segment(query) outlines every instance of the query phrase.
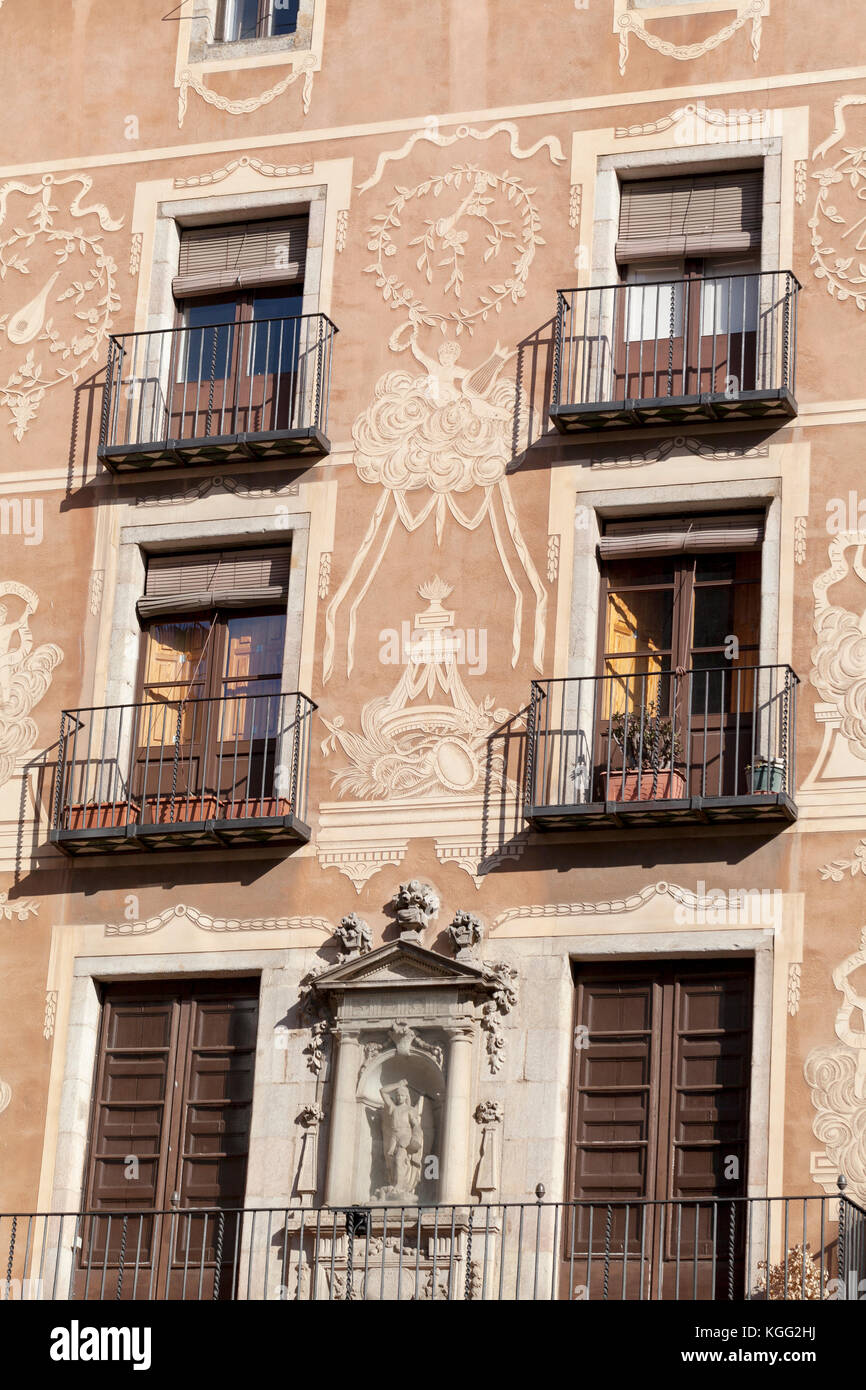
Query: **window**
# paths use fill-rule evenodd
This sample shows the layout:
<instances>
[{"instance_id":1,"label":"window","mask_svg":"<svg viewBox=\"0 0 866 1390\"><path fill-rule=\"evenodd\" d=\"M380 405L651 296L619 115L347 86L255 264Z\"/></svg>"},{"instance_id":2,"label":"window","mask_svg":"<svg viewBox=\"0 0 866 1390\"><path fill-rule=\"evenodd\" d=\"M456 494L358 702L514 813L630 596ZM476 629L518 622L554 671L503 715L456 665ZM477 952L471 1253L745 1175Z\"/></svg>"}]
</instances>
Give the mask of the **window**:
<instances>
[{"instance_id":1,"label":"window","mask_svg":"<svg viewBox=\"0 0 866 1390\"><path fill-rule=\"evenodd\" d=\"M616 255L626 286L619 333L621 344L615 369L623 395L644 398L722 391L735 379L737 389L754 389L756 373L756 339L759 322L762 171L740 171L672 179L640 180L623 184Z\"/></svg>"},{"instance_id":2,"label":"window","mask_svg":"<svg viewBox=\"0 0 866 1390\"><path fill-rule=\"evenodd\" d=\"M747 708L752 686L745 672L758 664L763 516L760 512L728 516L608 523L600 543L604 611L601 658L603 674L610 679L615 710L638 704L668 705L673 697L672 671L695 672L691 682L692 715Z\"/></svg>"},{"instance_id":3,"label":"window","mask_svg":"<svg viewBox=\"0 0 866 1390\"><path fill-rule=\"evenodd\" d=\"M269 37L278 37L294 33L297 28L299 0L220 0L217 23L217 37L219 41L232 42Z\"/></svg>"},{"instance_id":4,"label":"window","mask_svg":"<svg viewBox=\"0 0 866 1390\"><path fill-rule=\"evenodd\" d=\"M170 794L174 816L180 801L189 807L189 818L205 819L252 802L272 803L291 712L282 695L282 669L291 550L282 546L148 557L145 594L137 606L143 629L134 795L154 803L157 814Z\"/></svg>"},{"instance_id":5,"label":"window","mask_svg":"<svg viewBox=\"0 0 866 1390\"><path fill-rule=\"evenodd\" d=\"M573 1228L564 1232L563 1253L571 1282L586 1282L588 1260L601 1264L606 1249L612 1256L609 1276L618 1297L647 1297L646 1281L650 1279L654 1297L670 1297L677 1278L697 1279L697 1297L712 1297L715 1279L725 1287L730 1273L742 1277L742 1229L713 1230L713 1208L695 1206L702 1198L743 1196L746 1186L752 998L752 966L731 961L677 962L581 967L577 972L575 1021L586 1043L574 1051L569 1160L569 1201L659 1203L651 1207L577 1208ZM733 1242L736 1270L723 1267Z\"/></svg>"},{"instance_id":6,"label":"window","mask_svg":"<svg viewBox=\"0 0 866 1390\"><path fill-rule=\"evenodd\" d=\"M178 269L172 287L177 306L179 334L171 400L171 433L180 438L292 428L303 400L299 366L315 338L305 341L310 321L302 316L307 234L306 216L182 230Z\"/></svg>"},{"instance_id":7,"label":"window","mask_svg":"<svg viewBox=\"0 0 866 1390\"><path fill-rule=\"evenodd\" d=\"M93 1214L83 1223L74 1297L97 1296L106 1269L112 1268L112 1288L116 1287L122 1240L125 1236L124 1296L199 1297L200 1276L208 1297L233 1297L232 1265L240 1221L230 1210L243 1207L252 1102L259 991L257 980L133 983L113 985L104 994L86 1176L85 1209ZM215 1212L226 1210L221 1234Z\"/></svg>"}]
</instances>

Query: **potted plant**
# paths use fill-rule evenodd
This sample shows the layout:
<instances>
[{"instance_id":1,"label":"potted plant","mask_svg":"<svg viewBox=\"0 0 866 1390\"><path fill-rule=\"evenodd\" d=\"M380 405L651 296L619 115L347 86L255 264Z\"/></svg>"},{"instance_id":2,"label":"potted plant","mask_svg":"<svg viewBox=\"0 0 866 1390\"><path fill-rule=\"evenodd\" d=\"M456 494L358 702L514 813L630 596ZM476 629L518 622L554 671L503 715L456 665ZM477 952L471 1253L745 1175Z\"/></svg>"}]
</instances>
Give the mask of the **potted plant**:
<instances>
[{"instance_id":1,"label":"potted plant","mask_svg":"<svg viewBox=\"0 0 866 1390\"><path fill-rule=\"evenodd\" d=\"M757 757L752 764L747 764L745 769L751 780L751 788L752 794L767 794L780 792L784 789L786 769L786 762L784 758L775 758Z\"/></svg>"},{"instance_id":2,"label":"potted plant","mask_svg":"<svg viewBox=\"0 0 866 1390\"><path fill-rule=\"evenodd\" d=\"M611 770L602 774L605 784L605 800L610 801L652 801L662 799L682 799L686 794L685 778L674 766L680 755L680 740L670 718L661 716L654 701L643 706L615 713L610 720L610 737L622 753L623 771Z\"/></svg>"}]
</instances>

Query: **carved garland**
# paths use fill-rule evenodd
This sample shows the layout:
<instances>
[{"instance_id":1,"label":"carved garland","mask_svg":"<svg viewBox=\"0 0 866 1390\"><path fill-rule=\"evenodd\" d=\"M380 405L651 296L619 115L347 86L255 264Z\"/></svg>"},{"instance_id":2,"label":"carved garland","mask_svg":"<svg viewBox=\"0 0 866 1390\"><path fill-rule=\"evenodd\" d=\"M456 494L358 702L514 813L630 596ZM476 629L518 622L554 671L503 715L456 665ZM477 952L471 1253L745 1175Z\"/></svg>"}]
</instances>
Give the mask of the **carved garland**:
<instances>
[{"instance_id":1,"label":"carved garland","mask_svg":"<svg viewBox=\"0 0 866 1390\"><path fill-rule=\"evenodd\" d=\"M306 54L299 61L278 83L254 97L232 100L208 87L187 68L181 73L178 100L178 127L182 128L188 105L188 93L190 88L208 104L228 114L235 115L248 114L272 102L302 77L304 78L302 98L304 114L308 114L311 101L314 71L318 62L316 55Z\"/></svg>"},{"instance_id":2,"label":"carved garland","mask_svg":"<svg viewBox=\"0 0 866 1390\"><path fill-rule=\"evenodd\" d=\"M244 155L217 169L208 173L186 177L175 177L174 182L175 190L201 186L209 186L222 182L240 168L251 168L262 176L270 178L285 178L311 174L314 167L312 163L289 165L272 165L252 156Z\"/></svg>"},{"instance_id":3,"label":"carved garland","mask_svg":"<svg viewBox=\"0 0 866 1390\"><path fill-rule=\"evenodd\" d=\"M240 918L218 918L190 906L179 904L147 919L106 925L105 936L118 936L152 934L160 930L175 917L186 917L200 930L211 932L227 932L294 929L298 930L309 929L319 931L328 936L333 934L333 925L326 918L311 916Z\"/></svg>"},{"instance_id":4,"label":"carved garland","mask_svg":"<svg viewBox=\"0 0 866 1390\"><path fill-rule=\"evenodd\" d=\"M699 58L726 42L751 19L752 24L751 45L754 62L759 58L762 29L762 18L765 12L765 0L750 0L733 21L700 42L683 45L678 45L662 39L644 28L643 21L637 13L630 11L619 16L616 22L619 33L619 72L624 76L629 54L629 34L632 33L650 48L664 56L683 61Z\"/></svg>"},{"instance_id":5,"label":"carved garland","mask_svg":"<svg viewBox=\"0 0 866 1390\"><path fill-rule=\"evenodd\" d=\"M459 336L465 328L471 336L475 319L486 321L491 311L499 313L504 302L518 303L526 294L525 286L537 246L546 244L540 234L540 216L530 196L536 190L523 187L518 178L479 169L477 165L466 163L454 166L444 174L427 179L410 189L398 187L385 212L374 217L367 249L376 253L376 260L364 272L376 275L376 283L389 307L394 310L406 309L412 325L441 326L443 333L450 322ZM385 261L398 253L391 232L401 225L401 216L408 203L432 193L437 198L445 188L459 189L464 181L502 192L521 212L522 231L520 236L505 231L503 223L491 220L484 211L482 196L478 192L476 216L487 225L490 244L485 260L496 254L506 238L515 240L512 274L501 283L488 285L491 297L480 294L478 306L472 309L457 308L446 315L431 310L398 276L387 273ZM408 244L422 247L416 263L430 283L433 273L432 262L435 223ZM445 292L452 290L459 300L463 276L459 262L462 252L456 235L450 248L449 262L451 273Z\"/></svg>"}]
</instances>

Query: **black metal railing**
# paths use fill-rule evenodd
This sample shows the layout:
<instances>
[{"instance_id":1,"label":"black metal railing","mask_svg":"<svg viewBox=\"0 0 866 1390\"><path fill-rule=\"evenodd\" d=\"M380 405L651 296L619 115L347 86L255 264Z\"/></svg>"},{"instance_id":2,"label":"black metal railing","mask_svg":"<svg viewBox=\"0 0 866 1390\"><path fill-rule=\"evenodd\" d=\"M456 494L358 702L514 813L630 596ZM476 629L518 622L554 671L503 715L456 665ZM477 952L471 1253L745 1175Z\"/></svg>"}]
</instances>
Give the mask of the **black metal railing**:
<instances>
[{"instance_id":1,"label":"black metal railing","mask_svg":"<svg viewBox=\"0 0 866 1390\"><path fill-rule=\"evenodd\" d=\"M267 457L269 453L286 452L293 443L297 449L322 453L326 450L332 347L337 330L325 314L308 315L139 332L110 338L99 454L110 466L128 467L157 460L194 461L196 457L214 458L235 453Z\"/></svg>"},{"instance_id":2,"label":"black metal railing","mask_svg":"<svg viewBox=\"0 0 866 1390\"><path fill-rule=\"evenodd\" d=\"M140 832L152 846L170 829L187 830L215 823L227 834L245 823L270 820L306 823L313 702L302 693L242 693L188 700L178 695L135 703L62 712L51 834L60 843L120 836L125 842Z\"/></svg>"},{"instance_id":3,"label":"black metal railing","mask_svg":"<svg viewBox=\"0 0 866 1390\"><path fill-rule=\"evenodd\" d=\"M601 676L541 680L532 683L528 730L526 798L529 817L549 811L615 808L619 815L650 805L661 812L677 803L679 809L749 809L756 814L784 805L792 807L796 782L795 760L796 676L788 666L730 666L709 668L618 672Z\"/></svg>"},{"instance_id":4,"label":"black metal railing","mask_svg":"<svg viewBox=\"0 0 866 1390\"><path fill-rule=\"evenodd\" d=\"M554 373L551 414L559 429L570 429L700 418L722 419L796 414L795 378L798 280L790 271L698 277L653 283L631 283L559 291L554 333Z\"/></svg>"},{"instance_id":5,"label":"black metal railing","mask_svg":"<svg viewBox=\"0 0 866 1390\"><path fill-rule=\"evenodd\" d=\"M183 1209L0 1216L0 1299L383 1301L623 1300L634 1301L860 1300L866 1293L866 1211L845 1196L789 1198L705 1198L692 1200L492 1203L476 1205L331 1208Z\"/></svg>"}]
</instances>

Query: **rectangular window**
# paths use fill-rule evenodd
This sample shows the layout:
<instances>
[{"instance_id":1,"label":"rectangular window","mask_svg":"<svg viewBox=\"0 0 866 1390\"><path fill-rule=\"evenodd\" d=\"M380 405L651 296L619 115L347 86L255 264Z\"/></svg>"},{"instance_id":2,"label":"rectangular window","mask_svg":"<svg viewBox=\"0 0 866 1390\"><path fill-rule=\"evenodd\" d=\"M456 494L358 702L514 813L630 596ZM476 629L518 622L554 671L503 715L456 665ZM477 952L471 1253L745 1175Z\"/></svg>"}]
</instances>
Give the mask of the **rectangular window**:
<instances>
[{"instance_id":1,"label":"rectangular window","mask_svg":"<svg viewBox=\"0 0 866 1390\"><path fill-rule=\"evenodd\" d=\"M109 986L104 995L86 1176L85 1209L93 1214L83 1223L74 1297L98 1297L103 1279L111 1279L112 1294L120 1282L121 1297L199 1298L200 1284L208 1297L232 1297L234 1264L244 1198L252 1102L259 988L256 980L127 983Z\"/></svg>"},{"instance_id":2,"label":"rectangular window","mask_svg":"<svg viewBox=\"0 0 866 1390\"><path fill-rule=\"evenodd\" d=\"M288 35L296 32L299 6L299 0L220 0L217 24L217 37L219 41L232 42Z\"/></svg>"},{"instance_id":3,"label":"rectangular window","mask_svg":"<svg viewBox=\"0 0 866 1390\"><path fill-rule=\"evenodd\" d=\"M617 1297L651 1296L669 1296L677 1277L689 1279L690 1296L711 1297L717 1280L726 1287L729 1274L742 1278L741 1223L714 1227L713 1208L697 1204L709 1197L738 1197L745 1194L752 1039L752 966L731 961L670 962L580 967L577 974L575 1020L581 1044L574 1052L569 1153L569 1200L579 1204L563 1237L571 1281L588 1282L601 1293L600 1266L608 1259L608 1277ZM607 1212L606 1201L634 1204ZM727 1264L733 1245L736 1270ZM692 1295L693 1277L700 1291Z\"/></svg>"},{"instance_id":4,"label":"rectangular window","mask_svg":"<svg viewBox=\"0 0 866 1390\"><path fill-rule=\"evenodd\" d=\"M289 546L149 556L144 594L137 606L143 629L137 743L133 792L152 814L205 820L256 803L260 814L275 814L281 759L290 758L293 703L281 690L290 564Z\"/></svg>"}]
</instances>

